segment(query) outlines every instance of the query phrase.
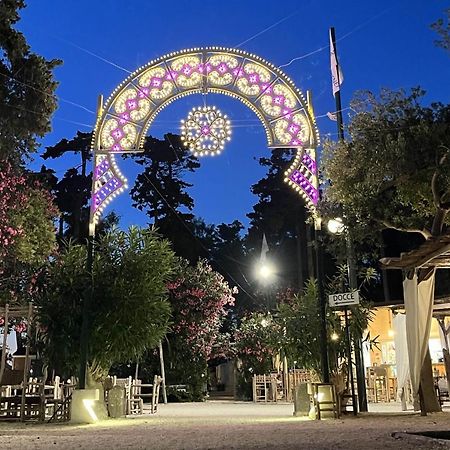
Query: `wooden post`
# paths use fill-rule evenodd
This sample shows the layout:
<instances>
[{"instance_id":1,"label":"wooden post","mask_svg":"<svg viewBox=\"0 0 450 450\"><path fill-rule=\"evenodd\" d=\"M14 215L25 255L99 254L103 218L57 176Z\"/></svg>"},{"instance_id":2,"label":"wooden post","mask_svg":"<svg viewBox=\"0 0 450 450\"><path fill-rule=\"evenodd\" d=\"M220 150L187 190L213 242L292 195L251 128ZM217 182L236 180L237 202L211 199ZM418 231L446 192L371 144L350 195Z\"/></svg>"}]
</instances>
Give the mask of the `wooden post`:
<instances>
[{"instance_id":1,"label":"wooden post","mask_svg":"<svg viewBox=\"0 0 450 450\"><path fill-rule=\"evenodd\" d=\"M1 384L5 368L6 362L6 349L8 332L9 318L9 304L5 305L4 327L3 341L2 346L2 350L0 368L0 384Z\"/></svg>"},{"instance_id":2,"label":"wooden post","mask_svg":"<svg viewBox=\"0 0 450 450\"><path fill-rule=\"evenodd\" d=\"M161 373L162 379L161 383L163 388L163 398L164 404L167 404L166 380L165 374L164 357L163 352L162 341L159 341L159 351L160 359Z\"/></svg>"},{"instance_id":3,"label":"wooden post","mask_svg":"<svg viewBox=\"0 0 450 450\"><path fill-rule=\"evenodd\" d=\"M139 366L139 362L136 362L135 369L135 377L134 377L136 384L138 379Z\"/></svg>"},{"instance_id":4,"label":"wooden post","mask_svg":"<svg viewBox=\"0 0 450 450\"><path fill-rule=\"evenodd\" d=\"M22 396L21 399L21 421L24 421L25 417L25 395L27 387L27 382L29 366L30 349L30 345L29 332L31 323L32 305L31 301L28 305L27 330L27 339L25 359L24 365L23 376Z\"/></svg>"},{"instance_id":5,"label":"wooden post","mask_svg":"<svg viewBox=\"0 0 450 450\"><path fill-rule=\"evenodd\" d=\"M284 401L288 401L290 389L289 382L288 365L287 358L288 357L284 356L283 361L283 389Z\"/></svg>"}]
</instances>

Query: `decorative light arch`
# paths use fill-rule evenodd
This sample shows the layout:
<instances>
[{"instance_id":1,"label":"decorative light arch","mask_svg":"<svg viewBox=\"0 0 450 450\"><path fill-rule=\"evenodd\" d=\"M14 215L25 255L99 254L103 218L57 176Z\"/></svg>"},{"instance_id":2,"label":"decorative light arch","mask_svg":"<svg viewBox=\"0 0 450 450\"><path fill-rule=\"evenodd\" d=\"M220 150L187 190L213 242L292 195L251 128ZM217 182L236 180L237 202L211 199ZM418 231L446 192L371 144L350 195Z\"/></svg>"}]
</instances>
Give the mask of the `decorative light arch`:
<instances>
[{"instance_id":1,"label":"decorative light arch","mask_svg":"<svg viewBox=\"0 0 450 450\"><path fill-rule=\"evenodd\" d=\"M264 127L269 148L296 148L297 153L285 175L285 181L301 194L310 208L315 209L318 199L318 185L316 161L316 150L319 138L311 106L289 77L273 65L258 57L240 50L216 47L190 49L168 54L143 66L134 72L115 89L104 105L100 101L92 145L94 153L93 183L90 220L90 230L92 234L103 210L109 202L126 188L126 179L121 173L115 159L115 154L141 151L148 129L160 111L172 102L187 95L203 93L219 93L238 99L255 113Z\"/></svg>"}]
</instances>

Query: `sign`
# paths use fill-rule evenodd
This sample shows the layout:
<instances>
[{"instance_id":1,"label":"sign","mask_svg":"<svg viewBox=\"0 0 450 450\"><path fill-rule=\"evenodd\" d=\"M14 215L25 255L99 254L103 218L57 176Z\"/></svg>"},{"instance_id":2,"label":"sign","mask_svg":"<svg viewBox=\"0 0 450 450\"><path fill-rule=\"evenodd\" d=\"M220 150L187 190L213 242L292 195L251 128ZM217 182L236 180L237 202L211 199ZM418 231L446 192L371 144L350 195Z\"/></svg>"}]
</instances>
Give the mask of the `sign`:
<instances>
[{"instance_id":1,"label":"sign","mask_svg":"<svg viewBox=\"0 0 450 450\"><path fill-rule=\"evenodd\" d=\"M340 293L329 295L329 303L330 307L336 307L354 305L359 304L359 291L354 291L352 292Z\"/></svg>"}]
</instances>

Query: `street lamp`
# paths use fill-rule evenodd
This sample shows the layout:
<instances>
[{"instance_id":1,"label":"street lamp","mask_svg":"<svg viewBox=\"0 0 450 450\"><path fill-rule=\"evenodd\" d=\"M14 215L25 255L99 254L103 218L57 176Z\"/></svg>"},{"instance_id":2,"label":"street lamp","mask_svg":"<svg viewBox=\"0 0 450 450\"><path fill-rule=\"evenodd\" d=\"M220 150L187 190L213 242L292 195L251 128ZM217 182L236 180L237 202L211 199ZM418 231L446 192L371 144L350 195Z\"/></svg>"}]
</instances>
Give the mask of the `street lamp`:
<instances>
[{"instance_id":1,"label":"street lamp","mask_svg":"<svg viewBox=\"0 0 450 450\"><path fill-rule=\"evenodd\" d=\"M342 218L338 217L334 219L330 219L327 224L328 231L333 234L341 234L344 232L345 228Z\"/></svg>"},{"instance_id":2,"label":"street lamp","mask_svg":"<svg viewBox=\"0 0 450 450\"><path fill-rule=\"evenodd\" d=\"M344 223L342 218L338 217L337 218L328 220L327 227L329 232L337 235L345 233L346 245L347 253L346 251L349 285L350 289L355 290L358 288L355 267L355 260L353 244L349 228ZM362 343L361 336L357 336L354 338L355 350L355 357L357 381L358 398L359 408L361 412L368 412L364 369L362 354Z\"/></svg>"},{"instance_id":3,"label":"street lamp","mask_svg":"<svg viewBox=\"0 0 450 450\"><path fill-rule=\"evenodd\" d=\"M254 273L256 278L260 284L261 291L266 303L267 303L267 308L270 310L272 303L270 299L270 294L268 291L270 284L274 282L276 274L276 267L268 260L265 257L264 260L260 261L256 264Z\"/></svg>"},{"instance_id":4,"label":"street lamp","mask_svg":"<svg viewBox=\"0 0 450 450\"><path fill-rule=\"evenodd\" d=\"M257 273L259 277L262 281L267 282L272 278L275 273L275 271L274 267L270 264L266 262L257 266Z\"/></svg>"}]
</instances>

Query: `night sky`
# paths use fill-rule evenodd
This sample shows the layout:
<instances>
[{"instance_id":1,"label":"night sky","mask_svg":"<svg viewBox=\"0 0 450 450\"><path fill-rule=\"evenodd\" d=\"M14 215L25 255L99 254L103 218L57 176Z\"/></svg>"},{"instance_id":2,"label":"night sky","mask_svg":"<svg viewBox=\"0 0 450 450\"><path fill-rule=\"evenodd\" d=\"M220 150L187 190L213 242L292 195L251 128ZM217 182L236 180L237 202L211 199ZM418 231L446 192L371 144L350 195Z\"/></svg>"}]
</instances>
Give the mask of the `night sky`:
<instances>
[{"instance_id":1,"label":"night sky","mask_svg":"<svg viewBox=\"0 0 450 450\"><path fill-rule=\"evenodd\" d=\"M303 57L282 68L302 91L311 90L320 134L336 138L336 124L326 117L326 113L335 109L331 88L328 41L328 28L333 25L336 29L338 53L344 75L342 102L346 109L355 90L368 89L378 93L383 86L394 89L421 86L427 91L426 101L450 102L450 60L445 51L433 45L437 36L430 28L430 24L442 16L449 2L416 0L364 2L346 1L252 1L238 0L220 1L194 0L157 2L153 1L83 0L28 0L28 7L21 12L22 19L17 26L25 35L33 51L46 57L62 59L65 63L54 72L60 84L58 89L59 107L52 120L53 130L42 141L43 146L54 144L64 137L72 138L77 130L90 131L94 125L97 96L102 93L106 99L116 86L132 72L149 61L170 52L192 47L219 46L238 48L257 55L278 66L289 63L294 58ZM219 157L202 159L202 167L188 179L195 185L190 191L195 201L194 213L210 223L230 222L237 219L247 223L246 215L258 199L250 193L250 187L265 174L255 159L269 154L263 128L255 114L238 101L225 96L209 94L206 99L207 105L215 105L231 118L233 138ZM148 133L160 138L167 132L180 133L180 122L194 106L204 105L200 95L192 95L179 100L160 113ZM121 217L121 226L146 223L146 215L132 208L128 193L124 193L106 211L116 210ZM69 158L61 161L46 161L46 165L54 168L59 177L75 162ZM132 185L138 169L131 161L120 162L122 171ZM37 156L31 167L39 167L44 162ZM345 110L344 121L349 116Z\"/></svg>"}]
</instances>

